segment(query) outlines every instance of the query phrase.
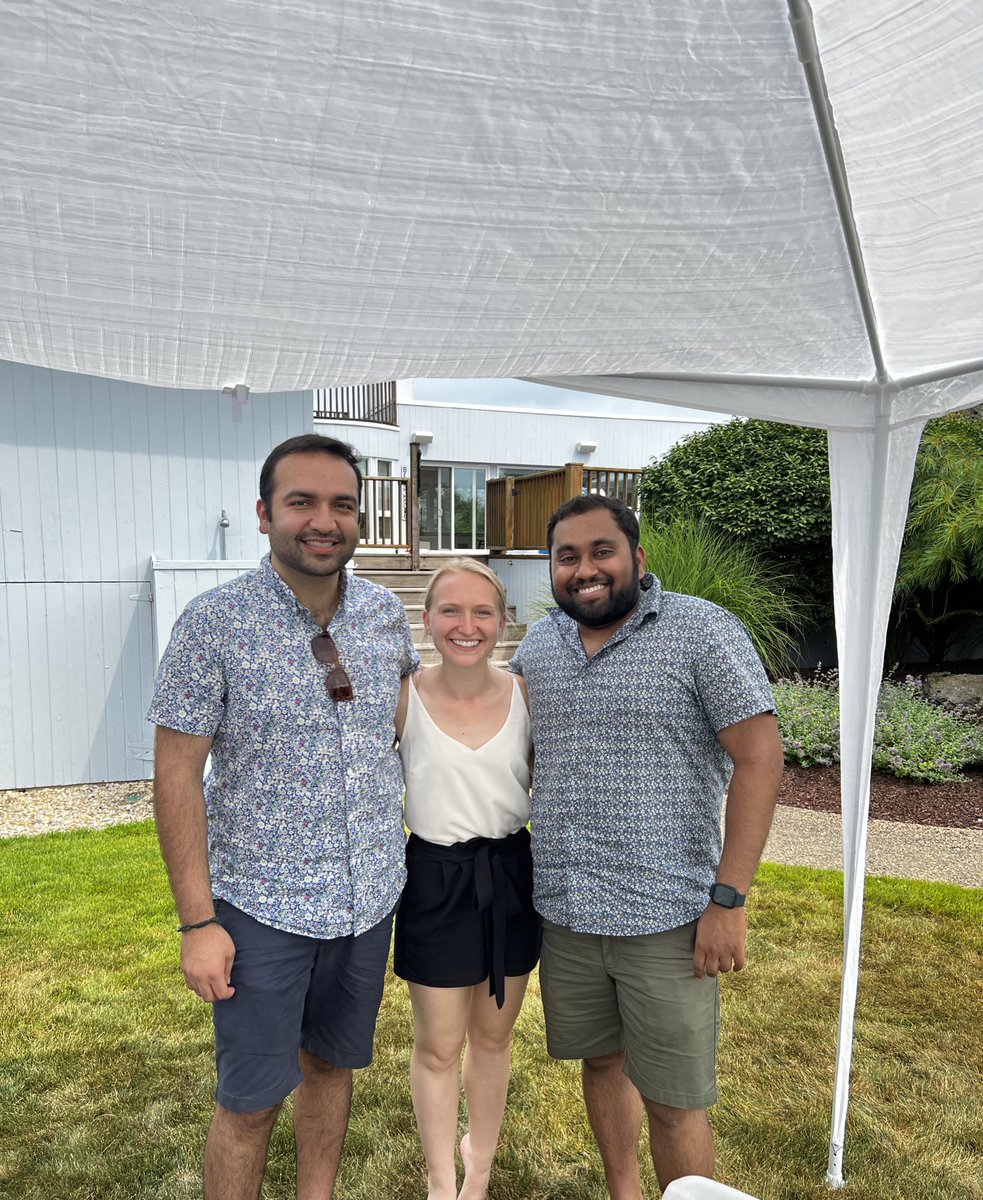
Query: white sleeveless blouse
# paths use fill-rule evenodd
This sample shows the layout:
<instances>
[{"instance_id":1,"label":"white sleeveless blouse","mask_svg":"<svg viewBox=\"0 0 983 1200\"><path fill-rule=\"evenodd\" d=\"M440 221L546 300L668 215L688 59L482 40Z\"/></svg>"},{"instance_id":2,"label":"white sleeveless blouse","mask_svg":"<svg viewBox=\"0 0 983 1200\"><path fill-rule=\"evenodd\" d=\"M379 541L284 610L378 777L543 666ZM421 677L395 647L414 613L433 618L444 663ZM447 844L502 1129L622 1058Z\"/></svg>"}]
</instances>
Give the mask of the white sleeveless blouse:
<instances>
[{"instance_id":1,"label":"white sleeveless blouse","mask_svg":"<svg viewBox=\"0 0 983 1200\"><path fill-rule=\"evenodd\" d=\"M476 837L503 838L528 823L530 808L528 759L531 745L529 712L515 678L508 716L499 731L477 749L471 750L441 730L428 713L412 680L409 685L407 713L399 745L406 790L405 819L410 830L424 840L441 845L449 845Z\"/></svg>"}]
</instances>

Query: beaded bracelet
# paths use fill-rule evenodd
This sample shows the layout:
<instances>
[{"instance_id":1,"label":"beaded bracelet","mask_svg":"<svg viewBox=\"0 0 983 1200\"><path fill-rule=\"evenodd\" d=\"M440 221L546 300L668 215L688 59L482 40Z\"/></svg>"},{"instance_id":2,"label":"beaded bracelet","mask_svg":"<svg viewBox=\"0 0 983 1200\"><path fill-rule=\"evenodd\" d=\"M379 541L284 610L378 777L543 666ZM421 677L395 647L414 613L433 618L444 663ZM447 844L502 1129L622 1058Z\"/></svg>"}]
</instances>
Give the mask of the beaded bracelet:
<instances>
[{"instance_id":1,"label":"beaded bracelet","mask_svg":"<svg viewBox=\"0 0 983 1200\"><path fill-rule=\"evenodd\" d=\"M216 924L220 921L215 915L209 918L197 923L188 924L177 927L177 931L182 934L193 930L201 929L211 924Z\"/></svg>"}]
</instances>

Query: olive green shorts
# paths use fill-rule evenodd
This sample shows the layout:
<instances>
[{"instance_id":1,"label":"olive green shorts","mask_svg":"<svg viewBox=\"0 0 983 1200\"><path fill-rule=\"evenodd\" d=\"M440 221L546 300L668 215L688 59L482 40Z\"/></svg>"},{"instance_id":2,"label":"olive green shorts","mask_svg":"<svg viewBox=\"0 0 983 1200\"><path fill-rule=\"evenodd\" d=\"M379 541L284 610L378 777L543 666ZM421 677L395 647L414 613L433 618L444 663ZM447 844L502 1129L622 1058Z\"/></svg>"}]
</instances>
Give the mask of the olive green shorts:
<instances>
[{"instance_id":1,"label":"olive green shorts","mask_svg":"<svg viewBox=\"0 0 983 1200\"><path fill-rule=\"evenodd\" d=\"M704 1109L716 1101L715 1059L719 1030L719 990L716 978L695 979L692 967L696 922L662 933L623 937L582 934L544 920L540 979L549 1053L557 1059L592 1059L625 1051L624 1072L644 1097L657 1103L684 1109Z\"/></svg>"}]
</instances>

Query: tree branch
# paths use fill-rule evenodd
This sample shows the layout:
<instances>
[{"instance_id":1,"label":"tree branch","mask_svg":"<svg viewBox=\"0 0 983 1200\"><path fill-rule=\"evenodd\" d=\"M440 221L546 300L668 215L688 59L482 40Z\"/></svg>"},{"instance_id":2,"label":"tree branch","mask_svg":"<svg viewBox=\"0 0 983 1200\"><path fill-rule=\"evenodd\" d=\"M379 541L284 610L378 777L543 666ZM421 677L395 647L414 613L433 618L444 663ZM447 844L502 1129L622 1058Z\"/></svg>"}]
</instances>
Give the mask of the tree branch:
<instances>
[{"instance_id":1,"label":"tree branch","mask_svg":"<svg viewBox=\"0 0 983 1200\"><path fill-rule=\"evenodd\" d=\"M913 610L926 626L930 627L952 618L959 616L983 617L983 610L969 608L944 612L940 615L935 617L929 617L922 608L918 599L913 599L912 604Z\"/></svg>"}]
</instances>

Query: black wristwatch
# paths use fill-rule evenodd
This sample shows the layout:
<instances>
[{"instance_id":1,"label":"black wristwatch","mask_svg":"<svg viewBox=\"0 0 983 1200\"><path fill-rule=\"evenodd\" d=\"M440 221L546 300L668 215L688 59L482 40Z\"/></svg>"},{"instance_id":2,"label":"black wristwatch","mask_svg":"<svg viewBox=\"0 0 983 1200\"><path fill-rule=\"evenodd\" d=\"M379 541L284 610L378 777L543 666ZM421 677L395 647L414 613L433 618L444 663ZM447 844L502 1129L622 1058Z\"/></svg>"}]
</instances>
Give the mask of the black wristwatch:
<instances>
[{"instance_id":1,"label":"black wristwatch","mask_svg":"<svg viewBox=\"0 0 983 1200\"><path fill-rule=\"evenodd\" d=\"M721 883L715 883L710 886L709 894L710 900L719 906L730 909L744 907L747 895L739 893L733 886Z\"/></svg>"}]
</instances>

